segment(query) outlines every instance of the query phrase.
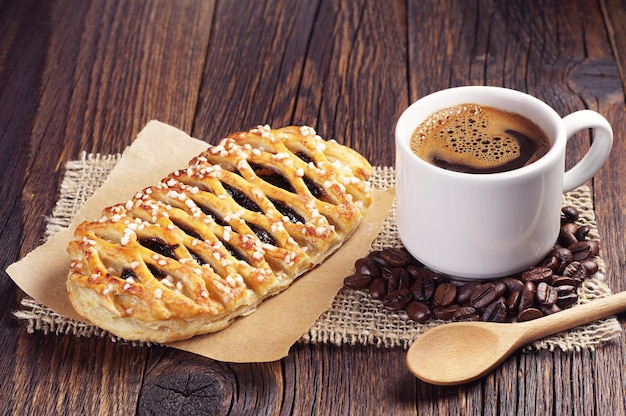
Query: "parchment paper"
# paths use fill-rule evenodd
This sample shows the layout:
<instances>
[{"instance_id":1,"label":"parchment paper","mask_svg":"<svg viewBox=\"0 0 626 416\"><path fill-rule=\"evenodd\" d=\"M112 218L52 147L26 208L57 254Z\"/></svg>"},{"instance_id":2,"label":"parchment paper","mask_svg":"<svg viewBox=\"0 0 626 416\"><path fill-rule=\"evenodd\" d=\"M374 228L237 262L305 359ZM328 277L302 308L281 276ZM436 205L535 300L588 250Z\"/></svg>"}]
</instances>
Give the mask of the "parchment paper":
<instances>
[{"instance_id":1,"label":"parchment paper","mask_svg":"<svg viewBox=\"0 0 626 416\"><path fill-rule=\"evenodd\" d=\"M354 261L368 252L371 243L380 230L394 199L394 188L384 191L375 191L374 200L365 219L352 236L336 253L315 269L301 277L282 293L264 301L252 315L238 319L229 327L217 333L195 337L189 340L169 344L170 346L221 361L236 362L263 362L281 359L288 354L289 349L330 305L334 297L343 284L343 278L352 272ZM69 257L66 251L66 244L72 239L74 227L81 221L99 219L104 207L129 199L139 190L157 183L170 172L187 166L190 159L208 147L208 143L190 137L179 129L157 121L151 121L145 126L131 146L125 150L121 159L101 188L96 191L74 218L69 228L54 235L44 244L7 268L7 273L22 290L36 301L68 318L85 322L71 306L66 293L65 281L69 267Z\"/></svg>"}]
</instances>

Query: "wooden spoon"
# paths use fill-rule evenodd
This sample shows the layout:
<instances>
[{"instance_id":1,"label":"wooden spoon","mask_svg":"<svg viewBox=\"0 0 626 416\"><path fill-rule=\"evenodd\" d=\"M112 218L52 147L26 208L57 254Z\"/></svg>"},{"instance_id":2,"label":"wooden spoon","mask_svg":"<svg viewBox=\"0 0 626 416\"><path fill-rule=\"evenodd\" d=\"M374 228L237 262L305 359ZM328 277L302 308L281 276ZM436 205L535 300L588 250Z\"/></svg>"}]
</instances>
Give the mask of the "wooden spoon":
<instances>
[{"instance_id":1,"label":"wooden spoon","mask_svg":"<svg viewBox=\"0 0 626 416\"><path fill-rule=\"evenodd\" d=\"M488 374L514 352L521 347L541 338L613 315L626 310L626 291L580 305L534 320L518 323L461 322L446 324L429 330L415 340L408 351L406 362L411 372L417 377L431 384L444 385L452 385L470 382Z\"/></svg>"}]
</instances>

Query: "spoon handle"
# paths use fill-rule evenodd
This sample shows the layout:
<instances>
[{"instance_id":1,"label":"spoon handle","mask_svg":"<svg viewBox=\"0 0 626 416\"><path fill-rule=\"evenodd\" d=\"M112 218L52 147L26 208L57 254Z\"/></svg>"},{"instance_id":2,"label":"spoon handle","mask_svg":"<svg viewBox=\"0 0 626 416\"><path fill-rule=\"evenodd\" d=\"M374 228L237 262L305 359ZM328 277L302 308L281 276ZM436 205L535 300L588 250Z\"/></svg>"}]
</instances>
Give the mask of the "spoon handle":
<instances>
[{"instance_id":1,"label":"spoon handle","mask_svg":"<svg viewBox=\"0 0 626 416\"><path fill-rule=\"evenodd\" d=\"M527 327L524 338L528 342L538 339L566 330L604 318L621 312L626 311L626 290L612 295L567 309L561 311L538 319L533 321L528 321L521 324Z\"/></svg>"}]
</instances>

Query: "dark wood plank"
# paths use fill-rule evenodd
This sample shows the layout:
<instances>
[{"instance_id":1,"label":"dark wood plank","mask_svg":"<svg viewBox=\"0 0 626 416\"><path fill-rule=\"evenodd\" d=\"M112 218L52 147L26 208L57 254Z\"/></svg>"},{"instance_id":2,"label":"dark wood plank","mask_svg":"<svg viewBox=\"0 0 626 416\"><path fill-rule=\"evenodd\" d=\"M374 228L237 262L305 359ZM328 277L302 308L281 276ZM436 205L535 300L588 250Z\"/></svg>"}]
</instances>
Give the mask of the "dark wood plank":
<instances>
[{"instance_id":1,"label":"dark wood plank","mask_svg":"<svg viewBox=\"0 0 626 416\"><path fill-rule=\"evenodd\" d=\"M623 233L626 188L621 173L626 165L626 149L618 139L626 127L624 108L624 58L626 5L618 0L532 1L408 1L376 2L361 0L195 2L100 0L89 2L73 1L0 0L0 175L11 180L0 183L0 246L4 267L39 244L46 216L54 204L64 161L77 157L80 151L112 153L121 151L149 119L157 118L212 142L224 134L259 124L310 124L322 134L358 148L376 165L394 164L393 127L402 110L412 101L437 89L466 84L501 85L529 92L553 105L561 115L587 107L606 115L618 135L610 162L591 182L607 271L607 281L613 290L624 290ZM8 387L0 397L0 411L17 414L142 414L201 409L234 414L587 414L625 414L626 354L624 338L591 351L517 353L485 379L458 387L435 387L417 380L406 371L403 350L331 345L296 345L286 359L273 363L227 364L162 347L132 347L97 338L28 334L10 315L21 295L5 274L0 282L0 382ZM573 140L568 152L568 165L583 154L592 138L583 132Z\"/></svg>"},{"instance_id":2,"label":"dark wood plank","mask_svg":"<svg viewBox=\"0 0 626 416\"><path fill-rule=\"evenodd\" d=\"M23 180L23 185L11 187L10 214L13 220L2 228L2 233L11 236L9 242L13 255L2 259L9 263L37 246L43 233L44 216L52 209L65 161L77 157L80 151L114 153L124 149L148 120L156 118L187 130L191 129L211 27L213 3L187 1L174 3L166 1L142 2L123 1L65 2L25 3L4 1L1 10L7 10L8 36L0 68L7 81L2 90L2 107L10 123L2 124L10 127L3 133L2 146L13 150L8 153L20 161L17 172L13 173L16 181ZM13 332L13 336L3 336L2 373L9 376L4 386L14 386L3 394L4 409L12 409L17 414L77 413L98 414L131 414L135 412L148 349L122 346L99 338L82 339L27 334L12 321L8 309L3 313L2 330ZM14 309L17 301L13 284L2 307ZM27 93L15 104L11 96L22 97L15 89L21 86ZM90 394L81 394L88 385Z\"/></svg>"}]
</instances>

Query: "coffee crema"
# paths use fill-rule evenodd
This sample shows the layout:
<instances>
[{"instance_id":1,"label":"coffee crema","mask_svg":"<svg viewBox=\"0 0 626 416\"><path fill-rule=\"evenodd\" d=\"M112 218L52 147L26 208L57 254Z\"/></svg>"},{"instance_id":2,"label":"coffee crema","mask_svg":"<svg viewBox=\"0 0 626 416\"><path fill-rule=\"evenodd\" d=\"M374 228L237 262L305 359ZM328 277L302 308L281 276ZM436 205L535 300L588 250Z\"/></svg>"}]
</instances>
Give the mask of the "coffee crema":
<instances>
[{"instance_id":1,"label":"coffee crema","mask_svg":"<svg viewBox=\"0 0 626 416\"><path fill-rule=\"evenodd\" d=\"M547 153L550 148L550 142L546 134L532 121L521 115L491 107L468 103L442 109L432 114L416 128L412 136L410 146L412 151L420 158L438 167L458 172L480 174L506 172L531 164Z\"/></svg>"}]
</instances>

